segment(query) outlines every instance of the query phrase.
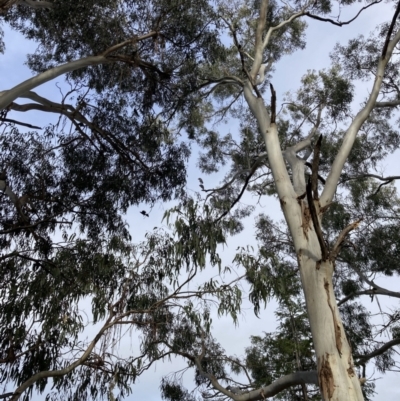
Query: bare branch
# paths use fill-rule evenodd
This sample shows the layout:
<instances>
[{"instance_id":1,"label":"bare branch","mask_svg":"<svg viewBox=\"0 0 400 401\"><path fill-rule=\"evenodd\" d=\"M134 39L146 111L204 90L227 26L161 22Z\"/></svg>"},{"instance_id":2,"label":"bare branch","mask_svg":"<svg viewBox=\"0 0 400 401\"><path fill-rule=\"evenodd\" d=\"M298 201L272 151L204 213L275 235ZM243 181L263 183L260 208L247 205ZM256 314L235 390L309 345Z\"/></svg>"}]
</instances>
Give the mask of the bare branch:
<instances>
[{"instance_id":1,"label":"bare branch","mask_svg":"<svg viewBox=\"0 0 400 401\"><path fill-rule=\"evenodd\" d=\"M356 291L350 294L338 301L338 306L339 306L356 297L363 295L370 295L368 296L381 295L388 296L396 298L400 298L400 292L396 292L384 289L373 288L373 289L366 290Z\"/></svg>"},{"instance_id":2,"label":"bare branch","mask_svg":"<svg viewBox=\"0 0 400 401\"><path fill-rule=\"evenodd\" d=\"M322 257L322 261L326 261L329 257L329 253L323 237L322 231L320 226L318 217L314 201L312 194L312 184L310 179L306 187L306 191L308 204L310 211L311 216L313 223L314 229L316 233L321 250Z\"/></svg>"},{"instance_id":3,"label":"bare branch","mask_svg":"<svg viewBox=\"0 0 400 401\"><path fill-rule=\"evenodd\" d=\"M90 121L76 109L72 105L55 103L38 95L34 92L31 91L24 94L22 97L30 98L42 103L43 104L30 103L21 105L14 103L10 104L10 109L18 111L39 110L46 112L58 113L64 115L69 118L79 132L96 147L93 142L82 130L76 122L83 124L92 130L92 132L99 134L102 139L110 144L114 149L117 152L122 156L126 158L129 154L133 155L136 159L128 159L142 166L144 169L149 170L149 168L143 161L138 153L133 147L127 148L124 143L119 140L115 135L102 129ZM102 144L100 140L98 141Z\"/></svg>"},{"instance_id":4,"label":"bare branch","mask_svg":"<svg viewBox=\"0 0 400 401\"><path fill-rule=\"evenodd\" d=\"M91 66L119 61L127 62L131 64L136 64L144 68L152 68L157 70L161 74L166 74L157 69L157 68L139 59L134 61L127 59L122 56L116 56L113 58L109 58L110 54L128 45L157 35L157 32L152 31L139 37L132 38L106 49L102 54L95 56L91 56L63 64L59 66L52 68L29 79L9 90L0 92L0 110L2 110L9 106L15 99L22 96L27 92L59 76L75 70L90 66Z\"/></svg>"},{"instance_id":5,"label":"bare branch","mask_svg":"<svg viewBox=\"0 0 400 401\"><path fill-rule=\"evenodd\" d=\"M342 230L338 237L338 238L330 254L330 258L331 260L335 260L340 251L342 244L349 232L357 228L360 223L362 219L357 220L357 221L350 224Z\"/></svg>"},{"instance_id":6,"label":"bare branch","mask_svg":"<svg viewBox=\"0 0 400 401\"><path fill-rule=\"evenodd\" d=\"M311 384L318 385L318 377L316 371L310 371L306 372L300 371L282 377L278 379L269 385L261 388L261 389L254 390L244 394L231 396L235 401L254 401L263 400L274 396L280 392L293 386L304 384Z\"/></svg>"},{"instance_id":7,"label":"bare branch","mask_svg":"<svg viewBox=\"0 0 400 401\"><path fill-rule=\"evenodd\" d=\"M322 135L320 135L318 139L314 148L314 156L312 164L311 186L311 190L313 195L313 200L318 200L318 169L319 165L320 151L322 140Z\"/></svg>"},{"instance_id":8,"label":"bare branch","mask_svg":"<svg viewBox=\"0 0 400 401\"><path fill-rule=\"evenodd\" d=\"M325 185L326 181L323 177L318 174L318 178L321 182L321 183ZM308 162L306 162L305 165L311 169L312 169L312 164Z\"/></svg>"},{"instance_id":9,"label":"bare branch","mask_svg":"<svg viewBox=\"0 0 400 401\"><path fill-rule=\"evenodd\" d=\"M290 23L294 20L304 15L305 13L305 8L309 5L307 4L302 10L296 13L291 16L286 20L283 21L277 25L269 28L267 33L264 39L262 48L264 49L267 46L274 31L279 29Z\"/></svg>"},{"instance_id":10,"label":"bare branch","mask_svg":"<svg viewBox=\"0 0 400 401\"><path fill-rule=\"evenodd\" d=\"M110 62L105 56L101 55L97 56L92 56L73 61L50 69L31 78L25 81L11 89L0 93L0 110L2 110L9 106L13 101L27 92L59 76L78 69L86 67Z\"/></svg>"},{"instance_id":11,"label":"bare branch","mask_svg":"<svg viewBox=\"0 0 400 401\"><path fill-rule=\"evenodd\" d=\"M152 31L144 35L138 37L134 37L123 42L117 44L109 48L101 54L101 55L105 57L109 55L109 54L118 50L128 45L129 44L134 44L141 41L158 35L158 32L154 31Z\"/></svg>"},{"instance_id":12,"label":"bare branch","mask_svg":"<svg viewBox=\"0 0 400 401\"><path fill-rule=\"evenodd\" d=\"M358 362L364 363L373 358L378 356L382 354L394 346L399 345L400 343L400 338L396 338L386 343L379 348L378 348L374 351L368 354L364 355L354 355L354 358L358 360Z\"/></svg>"},{"instance_id":13,"label":"bare branch","mask_svg":"<svg viewBox=\"0 0 400 401\"><path fill-rule=\"evenodd\" d=\"M215 222L219 222L223 217L225 217L236 204L241 198L243 194L246 189L249 182L251 178L255 172L259 164L259 160L257 159L255 163L253 165L248 175L245 180L245 182L239 194L234 201L233 201L228 210L227 210L219 217L215 220Z\"/></svg>"},{"instance_id":14,"label":"bare branch","mask_svg":"<svg viewBox=\"0 0 400 401\"><path fill-rule=\"evenodd\" d=\"M40 127L36 126L26 123L12 119L5 118L1 119L0 117L0 121L11 123L23 126L34 129L43 129Z\"/></svg>"},{"instance_id":15,"label":"bare branch","mask_svg":"<svg viewBox=\"0 0 400 401\"><path fill-rule=\"evenodd\" d=\"M310 18L325 22L328 22L337 26L342 27L343 25L347 25L356 20L361 13L365 10L373 5L380 3L383 0L377 0L360 9L356 16L351 19L347 21L342 22L340 21L335 21L329 18L325 18L314 15L308 12L307 12L303 15L310 17Z\"/></svg>"},{"instance_id":16,"label":"bare branch","mask_svg":"<svg viewBox=\"0 0 400 401\"><path fill-rule=\"evenodd\" d=\"M271 96L271 123L275 123L276 121L276 92L272 84L270 82Z\"/></svg>"},{"instance_id":17,"label":"bare branch","mask_svg":"<svg viewBox=\"0 0 400 401\"><path fill-rule=\"evenodd\" d=\"M385 59L387 50L394 27L395 24L400 12L400 0L397 5L397 7L392 19L391 24L388 31L383 49L382 50L382 59ZM389 57L390 59L390 54Z\"/></svg>"},{"instance_id":18,"label":"bare branch","mask_svg":"<svg viewBox=\"0 0 400 401\"><path fill-rule=\"evenodd\" d=\"M356 176L349 177L344 181L360 179L365 178L375 178L382 181L391 181L395 180L400 179L400 176L391 176L385 177L379 176L375 174L365 173L367 174L363 174Z\"/></svg>"},{"instance_id":19,"label":"bare branch","mask_svg":"<svg viewBox=\"0 0 400 401\"><path fill-rule=\"evenodd\" d=\"M392 101L380 102L376 102L374 106L376 108L394 107L396 107L400 105L400 100L394 100Z\"/></svg>"}]
</instances>

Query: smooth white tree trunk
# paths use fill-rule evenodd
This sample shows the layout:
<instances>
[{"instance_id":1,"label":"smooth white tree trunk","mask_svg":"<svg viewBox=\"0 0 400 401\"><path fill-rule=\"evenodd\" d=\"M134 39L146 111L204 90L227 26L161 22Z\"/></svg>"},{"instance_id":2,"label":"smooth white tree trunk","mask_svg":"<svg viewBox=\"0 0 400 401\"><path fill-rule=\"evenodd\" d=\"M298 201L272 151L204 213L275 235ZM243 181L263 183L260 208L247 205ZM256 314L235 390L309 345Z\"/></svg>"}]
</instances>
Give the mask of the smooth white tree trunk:
<instances>
[{"instance_id":1,"label":"smooth white tree trunk","mask_svg":"<svg viewBox=\"0 0 400 401\"><path fill-rule=\"evenodd\" d=\"M351 350L346 337L333 290L332 279L335 264L331 260L321 261L322 253L319 241L315 231L306 199L299 199L290 180L280 146L276 124L270 122L269 114L262 99L254 96L249 85L244 90L245 98L257 120L259 128L264 137L268 156L282 209L292 237L298 259L298 263L312 334L318 369L318 380L322 396L324 401L364 401L359 380L354 367ZM316 209L321 220L319 201L315 201Z\"/></svg>"}]
</instances>

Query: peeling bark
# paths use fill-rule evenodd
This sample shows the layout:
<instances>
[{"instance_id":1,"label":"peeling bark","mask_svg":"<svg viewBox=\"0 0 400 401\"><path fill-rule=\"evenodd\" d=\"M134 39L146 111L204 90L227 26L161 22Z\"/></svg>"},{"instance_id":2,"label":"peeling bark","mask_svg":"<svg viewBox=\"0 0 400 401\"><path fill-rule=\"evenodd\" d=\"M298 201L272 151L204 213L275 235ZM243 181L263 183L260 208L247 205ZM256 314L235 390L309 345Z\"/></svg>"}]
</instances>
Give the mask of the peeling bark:
<instances>
[{"instance_id":1,"label":"peeling bark","mask_svg":"<svg viewBox=\"0 0 400 401\"><path fill-rule=\"evenodd\" d=\"M342 355L342 338L341 340L342 335L339 324L336 317L335 312L331 303L329 288L329 284L327 280L324 280L324 287L327 294L327 299L330 310L331 310L334 324L336 346L340 356Z\"/></svg>"},{"instance_id":2,"label":"peeling bark","mask_svg":"<svg viewBox=\"0 0 400 401\"><path fill-rule=\"evenodd\" d=\"M333 373L329 363L329 353L321 357L320 367L319 374L319 384L325 400L331 400L333 396L335 387Z\"/></svg>"}]
</instances>

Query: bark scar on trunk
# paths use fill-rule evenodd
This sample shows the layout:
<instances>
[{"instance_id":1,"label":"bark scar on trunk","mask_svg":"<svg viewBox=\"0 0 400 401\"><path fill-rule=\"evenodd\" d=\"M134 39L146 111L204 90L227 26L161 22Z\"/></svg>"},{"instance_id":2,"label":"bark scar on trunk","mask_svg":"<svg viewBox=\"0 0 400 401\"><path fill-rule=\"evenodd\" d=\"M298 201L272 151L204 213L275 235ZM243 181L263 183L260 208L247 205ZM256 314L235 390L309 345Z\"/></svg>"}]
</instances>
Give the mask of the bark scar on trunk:
<instances>
[{"instance_id":1,"label":"bark scar on trunk","mask_svg":"<svg viewBox=\"0 0 400 401\"><path fill-rule=\"evenodd\" d=\"M324 277L324 287L327 294L328 305L332 313L333 321L334 325L335 337L336 347L340 356L342 356L342 346L341 331L339 323L335 314L334 309L332 305L330 300L329 285L328 281Z\"/></svg>"},{"instance_id":2,"label":"bark scar on trunk","mask_svg":"<svg viewBox=\"0 0 400 401\"><path fill-rule=\"evenodd\" d=\"M303 233L306 239L308 240L308 231L311 227L310 228L310 223L311 217L309 208L305 207L304 203L301 199L299 202L301 207L302 213L302 225Z\"/></svg>"},{"instance_id":3,"label":"bark scar on trunk","mask_svg":"<svg viewBox=\"0 0 400 401\"><path fill-rule=\"evenodd\" d=\"M353 364L351 355L351 351L349 354L348 361L349 369L348 367L347 372L350 377L354 377L355 375L354 367Z\"/></svg>"},{"instance_id":4,"label":"bark scar on trunk","mask_svg":"<svg viewBox=\"0 0 400 401\"><path fill-rule=\"evenodd\" d=\"M319 373L319 379L320 387L325 399L329 400L333 397L334 389L334 380L332 370L329 363L329 355L327 352L326 355L322 357Z\"/></svg>"}]
</instances>

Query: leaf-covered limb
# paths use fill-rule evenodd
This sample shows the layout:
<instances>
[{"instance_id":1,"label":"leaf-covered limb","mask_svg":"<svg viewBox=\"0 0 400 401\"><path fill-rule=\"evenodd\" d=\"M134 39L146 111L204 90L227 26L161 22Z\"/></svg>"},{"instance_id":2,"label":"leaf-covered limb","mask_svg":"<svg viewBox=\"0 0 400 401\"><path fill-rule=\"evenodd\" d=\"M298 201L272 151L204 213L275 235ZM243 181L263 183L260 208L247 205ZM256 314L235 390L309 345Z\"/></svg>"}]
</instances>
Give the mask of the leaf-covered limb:
<instances>
[{"instance_id":1,"label":"leaf-covered limb","mask_svg":"<svg viewBox=\"0 0 400 401\"><path fill-rule=\"evenodd\" d=\"M77 367L83 364L90 356L95 346L100 340L104 332L113 326L112 321L112 316L110 316L103 326L96 335L90 344L84 352L80 358L63 369L51 371L43 371L38 373L34 375L19 386L14 391L10 401L17 401L26 390L36 382L39 380L51 377L58 377L66 375Z\"/></svg>"},{"instance_id":2,"label":"leaf-covered limb","mask_svg":"<svg viewBox=\"0 0 400 401\"><path fill-rule=\"evenodd\" d=\"M368 354L360 355L354 355L354 357L359 363L363 363L367 362L371 359L381 355L395 346L400 345L400 338L397 338L387 342L378 348Z\"/></svg>"},{"instance_id":3,"label":"leaf-covered limb","mask_svg":"<svg viewBox=\"0 0 400 401\"><path fill-rule=\"evenodd\" d=\"M343 167L353 146L355 140L360 128L370 115L380 91L386 67L396 46L400 40L400 31L395 34L388 44L385 57L380 59L376 71L375 79L371 93L365 105L357 114L344 135L343 142L331 168L331 170L326 180L326 184L322 193L320 200L321 206L323 207L331 203L338 184Z\"/></svg>"}]
</instances>

